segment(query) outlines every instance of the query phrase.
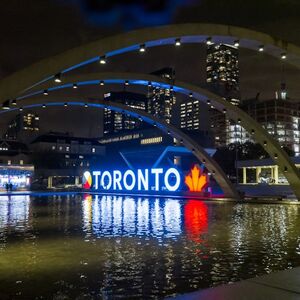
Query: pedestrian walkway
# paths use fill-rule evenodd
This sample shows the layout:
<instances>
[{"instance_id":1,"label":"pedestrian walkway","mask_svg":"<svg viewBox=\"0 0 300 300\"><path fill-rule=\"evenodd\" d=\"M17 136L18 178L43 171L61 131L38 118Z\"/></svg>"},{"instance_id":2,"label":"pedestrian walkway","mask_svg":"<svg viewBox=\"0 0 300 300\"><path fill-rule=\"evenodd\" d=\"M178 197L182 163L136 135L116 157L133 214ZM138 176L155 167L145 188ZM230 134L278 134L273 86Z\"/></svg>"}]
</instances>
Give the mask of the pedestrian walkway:
<instances>
[{"instance_id":1,"label":"pedestrian walkway","mask_svg":"<svg viewBox=\"0 0 300 300\"><path fill-rule=\"evenodd\" d=\"M210 300L273 300L289 300L300 299L300 267L292 269L274 273L246 280L232 284L224 285L191 293L184 294L171 299L173 300L197 300L201 299Z\"/></svg>"}]
</instances>

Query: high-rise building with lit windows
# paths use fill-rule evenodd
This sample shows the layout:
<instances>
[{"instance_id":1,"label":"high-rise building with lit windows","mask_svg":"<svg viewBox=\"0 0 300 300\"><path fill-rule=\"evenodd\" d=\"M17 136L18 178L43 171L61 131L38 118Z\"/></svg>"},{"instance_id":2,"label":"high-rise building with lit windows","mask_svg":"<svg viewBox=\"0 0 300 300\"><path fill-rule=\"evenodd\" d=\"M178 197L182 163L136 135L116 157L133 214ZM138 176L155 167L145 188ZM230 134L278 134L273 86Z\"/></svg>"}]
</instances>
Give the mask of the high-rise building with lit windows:
<instances>
[{"instance_id":1,"label":"high-rise building with lit windows","mask_svg":"<svg viewBox=\"0 0 300 300\"><path fill-rule=\"evenodd\" d=\"M174 69L170 68L163 68L150 74L158 76L166 80L171 85L167 88L148 86L148 90L147 99L148 97L147 105L147 109L148 113L158 118L164 119L167 123L171 123L173 105L176 103L176 98L172 86L174 82L175 78L175 73Z\"/></svg>"},{"instance_id":2,"label":"high-rise building with lit windows","mask_svg":"<svg viewBox=\"0 0 300 300\"><path fill-rule=\"evenodd\" d=\"M211 44L207 46L206 72L207 74L206 79L209 89L234 105L240 105L239 79L238 48L227 44ZM226 115L214 109L210 109L211 121L211 127L215 137L215 145L220 146L232 143L243 141L243 136L247 134L244 129L239 125L234 123L226 117Z\"/></svg>"},{"instance_id":3,"label":"high-rise building with lit windows","mask_svg":"<svg viewBox=\"0 0 300 300\"><path fill-rule=\"evenodd\" d=\"M36 113L29 112L27 113L17 114L14 119L12 119L10 123L8 125L6 133L4 134L4 138L8 140L17 140L21 141L26 142L31 139L36 137L36 136L39 132L40 128L39 123L40 118L39 117Z\"/></svg>"},{"instance_id":4,"label":"high-rise building with lit windows","mask_svg":"<svg viewBox=\"0 0 300 300\"><path fill-rule=\"evenodd\" d=\"M126 131L135 130L143 128L147 125L142 121L129 115L113 111L109 109L104 109L104 135L106 135ZM138 109L146 112L147 99L145 95L140 94L136 93L124 92L112 92L105 95L105 99L109 100L109 101L121 103L132 108Z\"/></svg>"},{"instance_id":5,"label":"high-rise building with lit windows","mask_svg":"<svg viewBox=\"0 0 300 300\"><path fill-rule=\"evenodd\" d=\"M300 102L287 99L284 97L266 100L250 99L243 102L242 109L248 113L252 118L262 125L262 127L266 129L270 135L276 139L280 144L294 151L296 157L300 155Z\"/></svg>"},{"instance_id":6,"label":"high-rise building with lit windows","mask_svg":"<svg viewBox=\"0 0 300 300\"><path fill-rule=\"evenodd\" d=\"M184 130L190 130L188 131L195 130L199 130L200 128L200 101L196 99L190 99L189 101L181 103L180 106L180 128Z\"/></svg>"}]
</instances>

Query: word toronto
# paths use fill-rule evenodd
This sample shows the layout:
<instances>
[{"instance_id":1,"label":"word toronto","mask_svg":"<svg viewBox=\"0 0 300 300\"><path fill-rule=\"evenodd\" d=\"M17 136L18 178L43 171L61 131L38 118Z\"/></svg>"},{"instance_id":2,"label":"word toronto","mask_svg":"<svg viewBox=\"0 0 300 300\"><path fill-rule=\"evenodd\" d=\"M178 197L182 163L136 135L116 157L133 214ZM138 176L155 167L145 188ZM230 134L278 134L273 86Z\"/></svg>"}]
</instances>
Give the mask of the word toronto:
<instances>
[{"instance_id":1,"label":"word toronto","mask_svg":"<svg viewBox=\"0 0 300 300\"><path fill-rule=\"evenodd\" d=\"M109 170L101 171L92 171L92 176L93 188L96 190L100 189L109 190L125 190L130 191L134 190L143 191L160 191L164 189L168 191L177 191L181 184L181 178L180 174L178 170L174 168L165 169L161 168L153 168L151 169L138 169L135 171L131 170L127 170L123 172L119 170L107 171ZM88 171L85 173L89 173L89 177L91 175Z\"/></svg>"}]
</instances>

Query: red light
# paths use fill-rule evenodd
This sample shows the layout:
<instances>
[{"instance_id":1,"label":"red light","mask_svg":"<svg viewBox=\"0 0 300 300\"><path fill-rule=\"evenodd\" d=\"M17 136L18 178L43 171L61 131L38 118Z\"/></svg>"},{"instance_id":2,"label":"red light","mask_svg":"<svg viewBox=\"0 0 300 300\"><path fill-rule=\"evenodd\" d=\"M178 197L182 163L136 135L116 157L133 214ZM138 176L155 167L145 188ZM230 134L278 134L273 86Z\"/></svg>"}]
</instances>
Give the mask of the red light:
<instances>
[{"instance_id":1,"label":"red light","mask_svg":"<svg viewBox=\"0 0 300 300\"><path fill-rule=\"evenodd\" d=\"M208 210L206 205L204 202L195 200L188 200L185 205L184 207L184 211L185 227L188 237L188 238L197 243L201 243L203 240L200 235L204 233L207 231L208 223Z\"/></svg>"}]
</instances>

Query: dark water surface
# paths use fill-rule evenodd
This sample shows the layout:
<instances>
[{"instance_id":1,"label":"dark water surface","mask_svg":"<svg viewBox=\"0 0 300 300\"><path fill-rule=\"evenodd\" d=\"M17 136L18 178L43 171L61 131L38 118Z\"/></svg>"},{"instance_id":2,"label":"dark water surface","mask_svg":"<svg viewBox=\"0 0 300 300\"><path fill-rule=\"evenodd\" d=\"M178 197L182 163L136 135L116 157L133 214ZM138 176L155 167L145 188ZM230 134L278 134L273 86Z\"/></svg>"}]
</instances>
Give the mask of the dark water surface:
<instances>
[{"instance_id":1,"label":"dark water surface","mask_svg":"<svg viewBox=\"0 0 300 300\"><path fill-rule=\"evenodd\" d=\"M8 295L12 299L114 299L118 298L135 299L156 299L243 279L300 265L300 206L296 205L237 204L222 202L205 202L192 200L134 197L75 195L54 196L46 197L24 196L0 196L0 299L4 299Z\"/></svg>"}]
</instances>

